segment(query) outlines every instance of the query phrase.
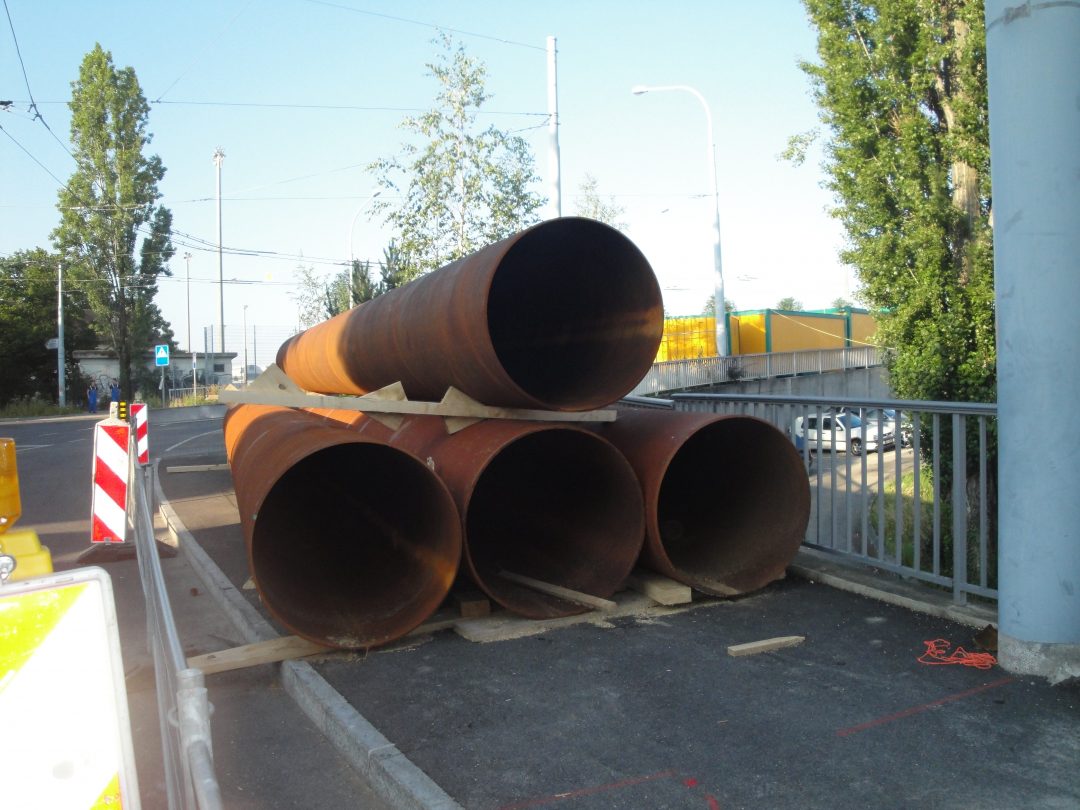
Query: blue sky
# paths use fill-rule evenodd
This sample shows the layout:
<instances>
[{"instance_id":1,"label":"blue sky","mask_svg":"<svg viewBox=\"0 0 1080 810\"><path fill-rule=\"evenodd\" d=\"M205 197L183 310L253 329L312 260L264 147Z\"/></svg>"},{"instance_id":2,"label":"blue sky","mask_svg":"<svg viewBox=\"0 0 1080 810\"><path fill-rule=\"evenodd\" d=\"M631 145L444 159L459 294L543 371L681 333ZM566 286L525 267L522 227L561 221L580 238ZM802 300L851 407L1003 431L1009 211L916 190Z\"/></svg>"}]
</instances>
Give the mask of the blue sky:
<instances>
[{"instance_id":1,"label":"blue sky","mask_svg":"<svg viewBox=\"0 0 1080 810\"><path fill-rule=\"evenodd\" d=\"M202 346L202 327L218 321L214 149L221 146L224 246L261 252L258 256L224 256L225 322L228 330L246 322L258 328L258 362L263 366L296 320L295 282L301 262L328 276L347 260L350 246L360 258L378 259L393 233L366 212L376 185L365 165L396 154L408 135L398 127L404 115L430 108L436 88L424 65L435 58L437 25L447 30L488 67L489 115L482 120L527 137L545 183L548 172L546 37L557 37L563 214L573 214L585 173L595 176L601 193L623 207L627 234L646 254L658 274L670 314L698 314L712 287L711 221L704 113L692 95L674 92L631 96L632 85L686 84L703 93L712 111L715 129L724 269L728 296L742 309L765 308L790 294L809 308L827 307L838 297L854 298L856 282L836 258L843 241L839 225L826 214L832 198L822 187L819 152L798 168L777 159L789 136L819 125L798 60L814 57L814 36L798 0L670 2L436 2L424 0L194 0L185 3L6 0L32 94L51 129L67 143L69 120L65 103L84 54L99 41L119 66L133 66L151 106L152 146L168 170L161 187L178 235L173 279L161 281L158 302L183 348L187 345L186 251L191 252L191 324L197 349ZM29 97L10 30L0 30L0 98L15 102L0 120L0 255L47 244L56 222L56 181L25 152L66 181L74 164L49 132L27 112Z\"/></svg>"}]
</instances>

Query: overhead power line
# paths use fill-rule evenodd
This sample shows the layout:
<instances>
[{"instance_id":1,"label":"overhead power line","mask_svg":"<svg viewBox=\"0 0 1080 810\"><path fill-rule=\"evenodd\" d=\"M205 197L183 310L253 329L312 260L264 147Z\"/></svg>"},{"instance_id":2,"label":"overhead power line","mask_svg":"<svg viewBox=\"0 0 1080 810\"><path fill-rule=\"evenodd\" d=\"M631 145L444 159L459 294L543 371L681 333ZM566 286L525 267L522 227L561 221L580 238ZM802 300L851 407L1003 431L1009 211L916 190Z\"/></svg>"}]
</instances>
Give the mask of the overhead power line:
<instances>
[{"instance_id":1,"label":"overhead power line","mask_svg":"<svg viewBox=\"0 0 1080 810\"><path fill-rule=\"evenodd\" d=\"M546 51L546 47L511 40L491 35L479 33L418 20L367 10L332 2L328 0L306 0L311 3L339 9L359 14L386 19L394 21L462 35L535 50Z\"/></svg>"}]
</instances>

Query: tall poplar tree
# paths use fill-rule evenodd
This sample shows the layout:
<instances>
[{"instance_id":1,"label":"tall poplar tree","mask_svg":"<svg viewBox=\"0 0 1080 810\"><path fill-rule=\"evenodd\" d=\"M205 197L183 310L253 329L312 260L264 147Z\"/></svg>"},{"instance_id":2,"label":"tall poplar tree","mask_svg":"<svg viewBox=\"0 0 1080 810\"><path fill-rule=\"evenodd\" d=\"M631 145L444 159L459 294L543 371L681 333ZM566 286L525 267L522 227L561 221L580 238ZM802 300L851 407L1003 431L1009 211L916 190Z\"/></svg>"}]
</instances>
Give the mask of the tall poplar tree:
<instances>
[{"instance_id":1,"label":"tall poplar tree","mask_svg":"<svg viewBox=\"0 0 1080 810\"><path fill-rule=\"evenodd\" d=\"M862 284L861 297L879 314L878 337L893 350L888 358L892 387L901 398L958 401L995 401L995 354L991 211L983 3L976 0L803 0L818 35L818 62L800 64L812 80L813 94L828 132L825 167L836 199L835 214L844 225L848 242L841 259L855 267Z\"/></svg>"},{"instance_id":2,"label":"tall poplar tree","mask_svg":"<svg viewBox=\"0 0 1080 810\"><path fill-rule=\"evenodd\" d=\"M407 117L400 126L415 135L420 143L404 143L398 156L377 161L370 166L383 189L394 192L374 201L373 208L385 215L385 222L397 231L401 264L411 278L466 255L538 221L536 213L545 200L529 188L539 180L526 140L492 126L480 130L477 121L478 113L491 96L485 89L486 67L445 34L438 41L443 49L436 62L426 65L439 85L434 108L419 117Z\"/></svg>"},{"instance_id":3,"label":"tall poplar tree","mask_svg":"<svg viewBox=\"0 0 1080 810\"><path fill-rule=\"evenodd\" d=\"M115 68L110 54L98 44L84 58L70 100L72 153L77 166L66 186L58 192L61 223L52 235L72 278L85 292L97 333L119 359L121 391L130 399L135 361L156 342L171 341L171 332L154 301L159 275L170 275L167 262L174 252L171 242L171 212L159 204L158 184L166 172L159 156L143 154L152 139L147 127L149 108L132 67Z\"/></svg>"}]
</instances>

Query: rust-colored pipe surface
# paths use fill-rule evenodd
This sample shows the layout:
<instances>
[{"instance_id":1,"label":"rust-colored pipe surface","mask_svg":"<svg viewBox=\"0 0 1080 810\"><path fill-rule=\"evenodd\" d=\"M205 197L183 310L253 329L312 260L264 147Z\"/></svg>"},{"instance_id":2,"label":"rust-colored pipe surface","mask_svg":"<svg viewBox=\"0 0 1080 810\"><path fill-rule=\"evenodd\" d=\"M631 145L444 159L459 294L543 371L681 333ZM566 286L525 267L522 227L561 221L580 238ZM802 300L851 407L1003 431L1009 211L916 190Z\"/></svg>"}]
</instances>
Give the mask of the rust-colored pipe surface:
<instances>
[{"instance_id":1,"label":"rust-colored pipe surface","mask_svg":"<svg viewBox=\"0 0 1080 810\"><path fill-rule=\"evenodd\" d=\"M315 412L416 455L434 469L452 493L462 518L464 545L463 568L486 594L509 610L531 618L549 618L578 614L589 608L530 588L500 576L501 570L607 599L620 586L637 561L645 533L641 491L630 465L612 445L595 434L572 425L487 419L449 436L440 417L408 417L394 433L372 419L350 411L319 411Z\"/></svg>"},{"instance_id":2,"label":"rust-colored pipe surface","mask_svg":"<svg viewBox=\"0 0 1080 810\"><path fill-rule=\"evenodd\" d=\"M283 408L243 405L230 409L225 418L225 436L251 572L264 604L280 622L297 634L321 644L344 648L364 648L383 644L400 637L429 617L444 599L456 576L461 550L460 521L452 497L440 479L413 456L355 432L328 426L308 413Z\"/></svg>"},{"instance_id":3,"label":"rust-colored pipe surface","mask_svg":"<svg viewBox=\"0 0 1080 810\"><path fill-rule=\"evenodd\" d=\"M546 221L446 266L289 339L278 351L277 364L303 389L323 393L362 394L401 380L410 399L438 401L451 385L484 404L571 411L601 408L620 398L641 380L655 359L663 328L662 296L655 275L644 256L621 232L583 217Z\"/></svg>"},{"instance_id":4,"label":"rust-colored pipe surface","mask_svg":"<svg viewBox=\"0 0 1080 810\"><path fill-rule=\"evenodd\" d=\"M643 561L660 573L711 594L729 596L753 591L781 578L804 538L810 509L809 483L802 462L789 440L771 424L752 417L680 413L621 408L615 422L596 429L624 453L637 473L645 497L646 531Z\"/></svg>"}]
</instances>

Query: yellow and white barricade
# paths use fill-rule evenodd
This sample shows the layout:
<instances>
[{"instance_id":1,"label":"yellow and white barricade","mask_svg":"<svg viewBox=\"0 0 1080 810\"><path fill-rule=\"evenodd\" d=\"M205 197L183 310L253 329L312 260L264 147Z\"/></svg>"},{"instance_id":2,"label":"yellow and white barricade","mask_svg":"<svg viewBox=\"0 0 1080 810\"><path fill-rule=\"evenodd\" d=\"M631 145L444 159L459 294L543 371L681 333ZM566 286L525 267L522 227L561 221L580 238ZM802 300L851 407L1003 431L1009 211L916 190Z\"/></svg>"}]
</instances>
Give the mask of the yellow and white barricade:
<instances>
[{"instance_id":1,"label":"yellow and white barricade","mask_svg":"<svg viewBox=\"0 0 1080 810\"><path fill-rule=\"evenodd\" d=\"M138 809L140 805L114 601L109 576L101 568L91 567L0 585L0 807L22 810Z\"/></svg>"}]
</instances>

